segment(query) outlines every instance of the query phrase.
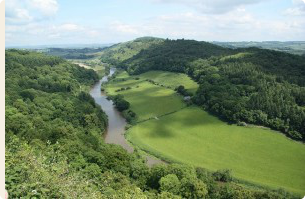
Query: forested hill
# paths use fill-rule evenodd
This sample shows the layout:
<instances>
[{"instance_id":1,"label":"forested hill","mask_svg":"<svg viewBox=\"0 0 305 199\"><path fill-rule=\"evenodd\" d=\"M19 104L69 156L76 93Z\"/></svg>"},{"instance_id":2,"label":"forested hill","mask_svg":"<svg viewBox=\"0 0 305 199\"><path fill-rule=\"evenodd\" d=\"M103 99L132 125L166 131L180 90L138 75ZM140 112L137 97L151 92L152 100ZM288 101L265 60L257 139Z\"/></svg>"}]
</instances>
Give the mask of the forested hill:
<instances>
[{"instance_id":1,"label":"forested hill","mask_svg":"<svg viewBox=\"0 0 305 199\"><path fill-rule=\"evenodd\" d=\"M132 163L138 166L145 164L134 162L134 157L118 146L105 144L101 136L106 127L107 118L103 111L96 104L88 93L81 91L85 87L90 86L99 79L94 70L89 70L70 63L60 58L48 56L43 54L25 51L9 50L5 53L6 59L5 67L6 71L6 107L5 111L6 123L6 187L10 198L102 198L103 192L113 192L117 199L128 190L130 194L138 191L136 186L132 184L129 178Z\"/></svg>"},{"instance_id":2,"label":"forested hill","mask_svg":"<svg viewBox=\"0 0 305 199\"><path fill-rule=\"evenodd\" d=\"M225 48L206 42L200 42L193 40L168 40L168 39L157 45L153 45L149 48L145 49L141 51L137 54L129 59L123 60L122 64L125 66L129 73L133 74L137 74L151 70L164 70L178 72L185 72L187 68L187 64L200 58L206 59L212 56L228 55L236 53L231 49Z\"/></svg>"},{"instance_id":3,"label":"forested hill","mask_svg":"<svg viewBox=\"0 0 305 199\"><path fill-rule=\"evenodd\" d=\"M152 45L131 57L116 63L116 65L124 67L130 74L137 74L151 70L162 70L186 73L199 83L200 87L192 100L197 104L225 119L243 125L247 123L266 126L281 131L291 138L305 141L305 57L293 55L287 53L255 48L233 49L225 48L205 42L200 42L192 40L168 40L168 39L156 45ZM129 48L122 48L121 52L128 53ZM120 52L117 51L116 57L120 57Z\"/></svg>"}]
</instances>

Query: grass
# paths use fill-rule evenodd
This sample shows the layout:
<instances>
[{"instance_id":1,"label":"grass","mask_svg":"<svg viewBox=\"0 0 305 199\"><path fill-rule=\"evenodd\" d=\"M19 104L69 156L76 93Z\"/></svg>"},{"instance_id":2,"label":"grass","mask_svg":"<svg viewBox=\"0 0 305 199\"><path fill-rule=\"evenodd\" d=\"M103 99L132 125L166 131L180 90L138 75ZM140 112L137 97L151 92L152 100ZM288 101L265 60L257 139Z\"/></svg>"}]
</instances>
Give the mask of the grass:
<instances>
[{"instance_id":1,"label":"grass","mask_svg":"<svg viewBox=\"0 0 305 199\"><path fill-rule=\"evenodd\" d=\"M129 77L126 72L118 75L115 80L106 85L106 91L108 95L113 95L122 94L127 101L130 102L131 106L130 108L136 113L138 117L138 121L148 120L146 119L158 117L167 113L175 111L185 107L185 105L182 99L176 92L171 89L165 88L151 83L142 78L138 80L135 80L134 77ZM130 87L132 89L117 92L118 89ZM125 79L125 82L120 80Z\"/></svg>"},{"instance_id":2,"label":"grass","mask_svg":"<svg viewBox=\"0 0 305 199\"><path fill-rule=\"evenodd\" d=\"M169 72L159 71L150 71L140 75L139 77L146 79L154 80L156 82L172 88L173 89L180 85L183 85L185 88L193 93L195 93L198 88L198 84L192 80L187 75L180 73Z\"/></svg>"},{"instance_id":3,"label":"grass","mask_svg":"<svg viewBox=\"0 0 305 199\"><path fill-rule=\"evenodd\" d=\"M233 125L229 125L204 111L196 107L189 107L172 114L159 118L159 120L150 120L136 125L128 131L127 138L134 144L142 149L165 159L201 167L214 171L218 169L231 169L234 177L275 188L283 188L296 193L305 194L305 174L304 170L305 160L305 145L288 139L283 135L271 130L252 127L252 128Z\"/></svg>"},{"instance_id":4,"label":"grass","mask_svg":"<svg viewBox=\"0 0 305 199\"><path fill-rule=\"evenodd\" d=\"M138 123L130 128L127 133L127 139L138 147L147 152L170 162L179 162L205 168L212 171L219 169L231 169L234 177L252 183L275 188L283 188L294 193L305 194L305 174L304 170L305 160L305 145L301 143L293 141L287 138L281 133L264 128L250 127L243 127L234 125L230 125L209 114L196 106L186 107L181 96L176 94L171 88L167 88L163 86L175 87L181 84L194 91L196 86L187 76L179 77L181 75L167 72L153 71L136 76L130 76L125 72L120 73L116 78L106 85L106 90L109 95L122 94L131 105L131 109L138 115ZM116 92L117 89L129 87L132 89ZM159 84L158 86L145 80L150 79ZM139 80L135 79L137 76Z\"/></svg>"}]
</instances>

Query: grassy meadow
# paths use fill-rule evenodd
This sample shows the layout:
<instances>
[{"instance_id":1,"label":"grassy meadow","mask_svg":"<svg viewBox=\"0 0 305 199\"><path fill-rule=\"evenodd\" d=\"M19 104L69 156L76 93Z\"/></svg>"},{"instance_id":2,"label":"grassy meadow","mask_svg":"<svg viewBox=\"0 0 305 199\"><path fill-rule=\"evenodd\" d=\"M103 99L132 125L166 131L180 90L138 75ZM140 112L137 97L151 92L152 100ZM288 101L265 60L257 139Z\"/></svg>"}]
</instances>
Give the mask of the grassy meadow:
<instances>
[{"instance_id":1,"label":"grassy meadow","mask_svg":"<svg viewBox=\"0 0 305 199\"><path fill-rule=\"evenodd\" d=\"M148 79L152 80L158 83L171 88L171 89L175 89L180 84L184 86L186 90L188 90L193 93L195 93L198 88L198 84L192 80L186 75L181 73L168 72L160 71L150 71L140 75L141 78Z\"/></svg>"},{"instance_id":2,"label":"grassy meadow","mask_svg":"<svg viewBox=\"0 0 305 199\"><path fill-rule=\"evenodd\" d=\"M218 169L231 169L233 176L244 180L269 186L273 188L277 188L281 187L294 192L304 193L305 187L305 174L303 171L305 163L305 145L288 139L282 134L266 129L254 127L242 127L234 125L229 125L204 111L196 107L189 107L175 113L162 117L157 120L150 120L136 125L129 130L127 136L130 141L144 150L171 161L175 161L205 168L214 171Z\"/></svg>"},{"instance_id":3,"label":"grassy meadow","mask_svg":"<svg viewBox=\"0 0 305 199\"><path fill-rule=\"evenodd\" d=\"M106 91L108 95L115 95L119 94L123 95L126 100L131 103L131 109L136 113L138 117L138 121L141 121L161 116L165 114L173 112L181 109L186 106L183 101L182 97L177 94L173 89L169 89L152 83L145 80L153 75L143 74L146 76L137 76L129 77L125 71L116 77L116 79L111 81L106 87ZM119 91L117 89L131 87L127 90ZM141 79L136 80L135 77L139 77Z\"/></svg>"},{"instance_id":4,"label":"grassy meadow","mask_svg":"<svg viewBox=\"0 0 305 199\"><path fill-rule=\"evenodd\" d=\"M109 95L122 94L127 101L131 103L131 109L137 114L139 123L129 129L127 133L128 140L143 150L169 161L174 161L201 167L214 171L220 169L230 169L233 176L239 179L273 188L282 188L300 194L304 194L305 186L305 173L302 171L305 164L305 145L287 138L282 134L265 128L253 127L243 127L235 125L230 125L209 114L198 107L192 106L187 108L181 97L172 89L179 85L184 85L187 89L195 91L198 85L185 75L175 73L155 71L151 71L137 76L130 76L125 72L119 74L116 78L105 85L106 91ZM118 89L130 87L130 89L118 91ZM153 80L157 85L147 81L147 79Z\"/></svg>"}]
</instances>

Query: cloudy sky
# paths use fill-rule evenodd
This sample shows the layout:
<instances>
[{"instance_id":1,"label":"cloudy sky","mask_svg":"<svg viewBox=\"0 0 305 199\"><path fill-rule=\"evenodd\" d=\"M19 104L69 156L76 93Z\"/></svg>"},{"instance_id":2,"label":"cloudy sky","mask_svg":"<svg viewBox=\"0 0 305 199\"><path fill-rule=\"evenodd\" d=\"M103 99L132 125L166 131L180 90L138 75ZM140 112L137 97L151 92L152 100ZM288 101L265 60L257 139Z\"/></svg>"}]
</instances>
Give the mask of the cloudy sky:
<instances>
[{"instance_id":1,"label":"cloudy sky","mask_svg":"<svg viewBox=\"0 0 305 199\"><path fill-rule=\"evenodd\" d=\"M112 43L130 40L143 36L153 36L172 39L181 38L209 41L268 41L272 40L287 41L305 41L305 0L6 0L6 46L21 45L79 44L104 43Z\"/></svg>"}]
</instances>

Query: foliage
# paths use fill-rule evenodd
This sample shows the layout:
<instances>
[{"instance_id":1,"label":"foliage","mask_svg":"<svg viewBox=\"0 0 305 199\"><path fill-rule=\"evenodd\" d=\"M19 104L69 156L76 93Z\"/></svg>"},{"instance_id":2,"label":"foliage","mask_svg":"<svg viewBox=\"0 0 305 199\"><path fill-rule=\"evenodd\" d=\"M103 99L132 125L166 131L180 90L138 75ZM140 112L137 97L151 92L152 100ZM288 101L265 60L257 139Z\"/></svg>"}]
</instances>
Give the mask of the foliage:
<instances>
[{"instance_id":1,"label":"foliage","mask_svg":"<svg viewBox=\"0 0 305 199\"><path fill-rule=\"evenodd\" d=\"M160 190L165 192L169 192L174 194L178 194L180 190L181 184L179 180L175 174L169 174L161 178L159 182L160 186Z\"/></svg>"},{"instance_id":2,"label":"foliage","mask_svg":"<svg viewBox=\"0 0 305 199\"><path fill-rule=\"evenodd\" d=\"M189 92L188 92L183 85L179 85L179 86L174 89L178 92L176 93L178 93L184 96L190 96L193 94Z\"/></svg>"},{"instance_id":3,"label":"foliage","mask_svg":"<svg viewBox=\"0 0 305 199\"><path fill-rule=\"evenodd\" d=\"M116 95L112 97L111 98L111 99L115 105L117 109L121 112L125 110L129 109L130 105L128 101L126 101L122 95Z\"/></svg>"},{"instance_id":4,"label":"foliage","mask_svg":"<svg viewBox=\"0 0 305 199\"><path fill-rule=\"evenodd\" d=\"M227 182L232 181L232 178L230 170L219 170L215 172L214 171L213 176L216 181Z\"/></svg>"},{"instance_id":5,"label":"foliage","mask_svg":"<svg viewBox=\"0 0 305 199\"><path fill-rule=\"evenodd\" d=\"M132 110L126 110L122 112L123 114L123 116L129 124L134 124L136 122L137 118L136 112L135 114Z\"/></svg>"},{"instance_id":6,"label":"foliage","mask_svg":"<svg viewBox=\"0 0 305 199\"><path fill-rule=\"evenodd\" d=\"M42 54L24 51L8 50L6 54L6 171L6 182L8 191L13 198L22 197L42 197L46 196L56 198L66 197L71 198L101 198L108 190L113 190L113 195L138 192L136 187L128 177L131 173L131 164L134 160L134 156L118 146L105 144L101 135L106 128L107 118L104 112L95 103L89 94L81 91L80 87L92 85L98 78L94 71L82 68L58 58L46 56ZM143 162L136 163L144 166Z\"/></svg>"}]
</instances>

